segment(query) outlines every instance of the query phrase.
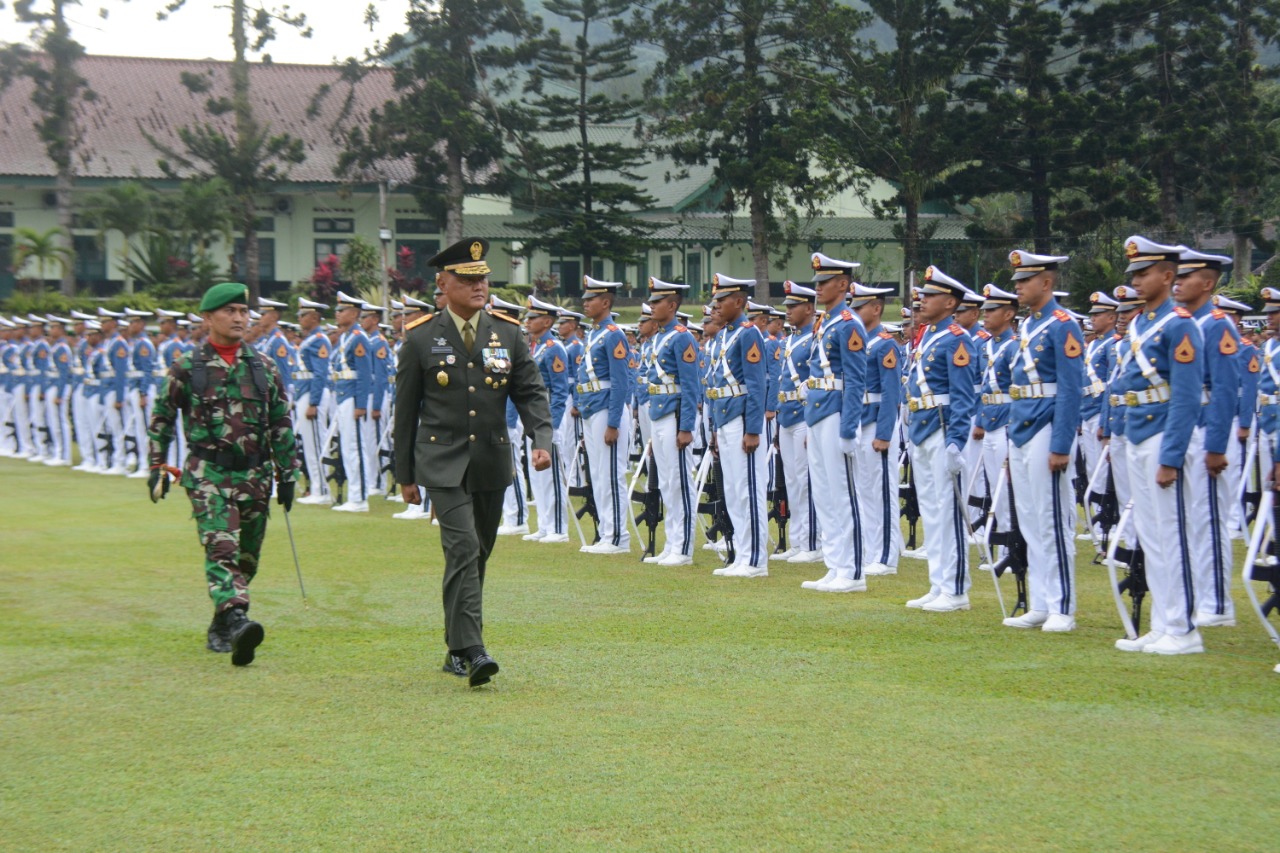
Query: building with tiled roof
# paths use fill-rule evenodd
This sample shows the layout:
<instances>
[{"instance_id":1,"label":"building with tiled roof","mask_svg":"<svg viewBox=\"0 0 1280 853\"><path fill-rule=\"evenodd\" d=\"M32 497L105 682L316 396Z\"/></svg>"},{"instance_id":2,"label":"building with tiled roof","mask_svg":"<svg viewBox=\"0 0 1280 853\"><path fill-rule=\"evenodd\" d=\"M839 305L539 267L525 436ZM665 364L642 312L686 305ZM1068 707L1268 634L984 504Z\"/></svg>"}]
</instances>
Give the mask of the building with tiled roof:
<instances>
[{"instance_id":1,"label":"building with tiled roof","mask_svg":"<svg viewBox=\"0 0 1280 853\"><path fill-rule=\"evenodd\" d=\"M408 246L421 263L441 246L441 223L421 212L408 189L414 175L408 162L381 163L377 173L346 180L335 173L342 147L334 126L356 122L394 95L390 70L373 70L354 87L350 115L339 112L346 94L334 66L258 64L251 67L251 90L257 120L303 140L307 157L272 194L259 200L263 294L281 291L310 275L319 260L342 251L351 234L364 234L376 243L381 223L378 180L391 187L385 223L394 233L393 251ZM650 275L688 283L703 291L713 271L746 278L753 275L746 214L729 221L719 209L723 196L710 165L680 168L659 157L636 169L655 204L640 215L655 222L656 247L638 264L596 263L593 270L581 270L580 259L520 254L532 213L516 209L510 199L470 193L466 203L466 232L494 241L490 259L495 283L526 283L543 272L558 275L565 295L576 295L584 272L642 287ZM231 115L215 119L205 110L206 94L193 94L181 83L184 75L212 73L215 94L226 82L229 63L215 61L88 56L77 67L97 97L77 106L83 139L76 156L76 193L82 195L123 180L140 179L161 190L175 188L157 164L161 156L146 136L178 149L177 129L203 122L231 124ZM6 256L18 226L44 230L57 225L53 202L54 171L33 125L39 118L24 79L0 93L0 299L13 287ZM851 192L830 203L833 213L800 223L800 240L783 258L776 279L804 275L813 249L863 261L866 280L900 285L903 256L892 223L876 219ZM105 296L122 285L123 237L77 228L74 234L79 284ZM964 241L963 225L956 217L936 216L930 244L936 249ZM642 144L634 125L593 127L595 141ZM218 249L228 264L239 254L237 244ZM315 100L323 86L334 87L328 98Z\"/></svg>"}]
</instances>

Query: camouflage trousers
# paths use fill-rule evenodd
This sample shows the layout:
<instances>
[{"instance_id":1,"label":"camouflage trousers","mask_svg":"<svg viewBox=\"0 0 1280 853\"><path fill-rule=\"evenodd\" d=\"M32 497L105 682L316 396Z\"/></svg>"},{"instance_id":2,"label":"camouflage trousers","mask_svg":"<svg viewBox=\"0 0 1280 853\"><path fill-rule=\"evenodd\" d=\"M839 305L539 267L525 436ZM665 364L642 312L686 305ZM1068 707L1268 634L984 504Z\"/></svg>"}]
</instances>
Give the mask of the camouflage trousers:
<instances>
[{"instance_id":1,"label":"camouflage trousers","mask_svg":"<svg viewBox=\"0 0 1280 853\"><path fill-rule=\"evenodd\" d=\"M269 513L269 499L237 495L233 490L187 489L200 541L205 550L205 571L210 596L215 604L215 613L233 607L249 607L248 586L256 574Z\"/></svg>"}]
</instances>

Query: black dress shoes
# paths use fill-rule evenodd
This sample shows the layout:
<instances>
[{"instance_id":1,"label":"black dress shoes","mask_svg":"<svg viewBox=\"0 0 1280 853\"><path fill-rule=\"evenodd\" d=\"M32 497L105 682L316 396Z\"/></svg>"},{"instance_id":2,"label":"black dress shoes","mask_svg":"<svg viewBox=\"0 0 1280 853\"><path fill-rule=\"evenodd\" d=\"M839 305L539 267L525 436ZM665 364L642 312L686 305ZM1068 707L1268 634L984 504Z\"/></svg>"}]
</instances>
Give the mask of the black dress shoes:
<instances>
[{"instance_id":1,"label":"black dress shoes","mask_svg":"<svg viewBox=\"0 0 1280 853\"><path fill-rule=\"evenodd\" d=\"M467 667L464 657L447 652L442 669L444 673L460 677L468 677Z\"/></svg>"},{"instance_id":2,"label":"black dress shoes","mask_svg":"<svg viewBox=\"0 0 1280 853\"><path fill-rule=\"evenodd\" d=\"M499 664L481 647L476 651L471 653L468 659L468 678L470 687L477 687L489 683L493 675L497 674L499 670Z\"/></svg>"},{"instance_id":3,"label":"black dress shoes","mask_svg":"<svg viewBox=\"0 0 1280 853\"><path fill-rule=\"evenodd\" d=\"M265 632L262 625L249 619L243 609L233 608L224 611L230 632L232 664L236 666L246 666L254 660L255 650L263 641Z\"/></svg>"}]
</instances>

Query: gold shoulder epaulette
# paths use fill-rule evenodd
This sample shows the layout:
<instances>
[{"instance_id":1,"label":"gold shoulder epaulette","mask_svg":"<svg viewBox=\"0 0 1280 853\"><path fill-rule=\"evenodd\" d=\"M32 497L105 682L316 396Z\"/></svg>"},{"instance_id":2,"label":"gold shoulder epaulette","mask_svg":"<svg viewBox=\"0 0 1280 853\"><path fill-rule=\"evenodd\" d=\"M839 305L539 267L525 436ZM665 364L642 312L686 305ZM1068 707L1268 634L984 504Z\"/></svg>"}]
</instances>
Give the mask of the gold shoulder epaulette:
<instances>
[{"instance_id":1,"label":"gold shoulder epaulette","mask_svg":"<svg viewBox=\"0 0 1280 853\"><path fill-rule=\"evenodd\" d=\"M501 320L519 326L522 324L519 320L509 317L504 312L494 311L489 313L492 318Z\"/></svg>"},{"instance_id":2,"label":"gold shoulder epaulette","mask_svg":"<svg viewBox=\"0 0 1280 853\"><path fill-rule=\"evenodd\" d=\"M405 331L409 331L422 324L432 319L435 316L432 314L426 314L404 325Z\"/></svg>"}]
</instances>

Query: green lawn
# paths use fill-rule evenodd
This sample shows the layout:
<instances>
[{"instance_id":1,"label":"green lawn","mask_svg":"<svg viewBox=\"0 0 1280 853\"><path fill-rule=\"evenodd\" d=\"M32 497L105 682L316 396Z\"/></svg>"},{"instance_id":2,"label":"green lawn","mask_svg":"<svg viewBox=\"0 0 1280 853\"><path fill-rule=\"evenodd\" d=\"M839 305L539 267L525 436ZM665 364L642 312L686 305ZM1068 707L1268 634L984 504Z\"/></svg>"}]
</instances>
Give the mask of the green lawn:
<instances>
[{"instance_id":1,"label":"green lawn","mask_svg":"<svg viewBox=\"0 0 1280 853\"><path fill-rule=\"evenodd\" d=\"M0 846L8 850L672 848L698 849L1273 850L1280 807L1280 677L1271 671L1279 658L1234 584L1241 625L1205 632L1209 654L1178 658L1116 652L1117 621L1101 568L1081 562L1079 630L1055 636L1002 628L988 574L978 574L970 613L926 614L901 605L926 589L924 564L906 560L898 577L874 579L869 593L841 596L800 591L817 567L788 565L759 580L713 578L710 552L699 552L696 566L670 569L503 538L490 568L486 640L504 669L491 687L474 691L439 671L442 656L439 535L428 523L391 520L398 506L376 500L368 517L299 506L292 517L311 603L302 608L282 518L272 520L252 611L268 628L257 662L239 671L202 647L210 613L190 510L181 494L152 507L141 483L0 459L0 680Z\"/></svg>"}]
</instances>

